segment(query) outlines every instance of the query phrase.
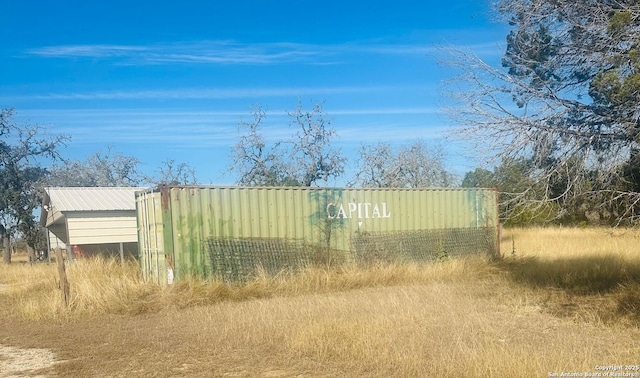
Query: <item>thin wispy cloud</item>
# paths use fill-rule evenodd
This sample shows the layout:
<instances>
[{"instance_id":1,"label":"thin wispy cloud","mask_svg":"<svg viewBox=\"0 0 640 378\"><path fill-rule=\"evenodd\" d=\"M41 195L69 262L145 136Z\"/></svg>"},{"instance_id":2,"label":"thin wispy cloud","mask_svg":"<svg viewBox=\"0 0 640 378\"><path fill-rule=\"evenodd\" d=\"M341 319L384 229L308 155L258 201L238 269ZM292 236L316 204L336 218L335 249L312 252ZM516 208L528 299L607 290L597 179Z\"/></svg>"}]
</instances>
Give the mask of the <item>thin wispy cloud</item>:
<instances>
[{"instance_id":1,"label":"thin wispy cloud","mask_svg":"<svg viewBox=\"0 0 640 378\"><path fill-rule=\"evenodd\" d=\"M425 55L431 48L425 44L380 44L358 43L330 44L307 44L283 42L265 43L246 43L231 41L201 41L150 45L146 46L136 45L65 45L36 48L25 51L25 55L52 58L73 59L77 58L112 59L121 64L144 65L177 64L238 64L261 65L290 63L329 64L339 62L354 54L399 55Z\"/></svg>"},{"instance_id":2,"label":"thin wispy cloud","mask_svg":"<svg viewBox=\"0 0 640 378\"><path fill-rule=\"evenodd\" d=\"M166 90L129 90L57 93L44 93L25 95L11 96L9 100L133 100L195 99L222 99L290 97L321 96L339 94L386 93L419 89L422 87L407 85L383 85L373 86L342 86L312 87L234 88L189 88ZM1 95L0 99L5 99Z\"/></svg>"},{"instance_id":3,"label":"thin wispy cloud","mask_svg":"<svg viewBox=\"0 0 640 378\"><path fill-rule=\"evenodd\" d=\"M152 116L161 119L173 119L188 122L195 120L218 118L228 119L251 115L251 109L239 110L224 110L202 111L190 109L174 109L162 110L150 108L110 108L82 108L76 109L72 108L62 109L58 108L52 109L41 108L37 109L23 109L28 113L39 118L50 118L71 117L82 122L89 120L112 119L147 119ZM406 114L433 114L443 112L440 108L428 106L411 108L403 107L383 107L332 109L326 111L331 116L387 115ZM282 109L265 109L268 116L288 116L290 110Z\"/></svg>"},{"instance_id":4,"label":"thin wispy cloud","mask_svg":"<svg viewBox=\"0 0 640 378\"><path fill-rule=\"evenodd\" d=\"M61 46L51 46L28 50L25 52L29 55L35 55L45 57L57 57L94 58L117 57L122 57L145 53L150 48L142 46L110 45L63 45Z\"/></svg>"},{"instance_id":5,"label":"thin wispy cloud","mask_svg":"<svg viewBox=\"0 0 640 378\"><path fill-rule=\"evenodd\" d=\"M387 107L385 108L373 108L351 109L337 110L331 111L331 115L350 115L354 116L365 115L385 115L408 114L429 114L440 113L443 111L438 108L430 107L416 107L412 108L398 107Z\"/></svg>"},{"instance_id":6,"label":"thin wispy cloud","mask_svg":"<svg viewBox=\"0 0 640 378\"><path fill-rule=\"evenodd\" d=\"M250 116L249 112L221 111L198 112L187 109L177 109L170 111L157 111L153 109L111 109L34 109L29 111L32 117L45 119L54 124L50 131L71 136L74 143L135 143L141 145L151 145L161 142L199 148L210 146L233 146L242 130L237 127L244 117ZM338 133L338 143L348 143L375 142L380 140L395 141L411 140L416 137L428 138L441 137L441 124L430 116L431 121L427 122L420 117L408 122L393 121L393 117L379 118L376 122L350 117L358 115L395 115L416 116L435 113L433 108L391 108L367 108L329 111L329 117L333 119L332 125ZM281 139L291 135L290 119L285 110L269 111L263 125L263 131L268 139ZM88 129L87 124L93 125Z\"/></svg>"},{"instance_id":7,"label":"thin wispy cloud","mask_svg":"<svg viewBox=\"0 0 640 378\"><path fill-rule=\"evenodd\" d=\"M109 144L113 143L122 144L134 143L141 147L157 145L159 143L168 143L174 148L177 144L194 149L216 147L224 147L229 149L237 142L240 135L237 128L208 125L201 125L187 126L177 123L172 126L168 124L159 128L157 124L145 126L140 124L134 128L119 129L109 124L102 126L95 125L91 130L79 130L71 128L62 131L68 131L73 138L72 143ZM409 143L417 138L424 139L442 139L445 127L430 127L418 124L413 125L401 124L384 124L368 128L365 134L362 130L344 129L338 128L335 143L339 145L365 144L376 143L381 141L397 143ZM291 137L292 131L288 124L265 127L265 138L270 144Z\"/></svg>"},{"instance_id":8,"label":"thin wispy cloud","mask_svg":"<svg viewBox=\"0 0 640 378\"><path fill-rule=\"evenodd\" d=\"M253 44L247 44L230 41L204 41L202 42L194 42L159 44L143 46L139 45L71 45L49 46L27 50L24 54L49 58L90 58L95 59L108 58L113 59L121 64L152 65L157 64L183 63L222 64L269 64L293 62L312 62L321 58L327 53L309 45L285 43Z\"/></svg>"}]
</instances>

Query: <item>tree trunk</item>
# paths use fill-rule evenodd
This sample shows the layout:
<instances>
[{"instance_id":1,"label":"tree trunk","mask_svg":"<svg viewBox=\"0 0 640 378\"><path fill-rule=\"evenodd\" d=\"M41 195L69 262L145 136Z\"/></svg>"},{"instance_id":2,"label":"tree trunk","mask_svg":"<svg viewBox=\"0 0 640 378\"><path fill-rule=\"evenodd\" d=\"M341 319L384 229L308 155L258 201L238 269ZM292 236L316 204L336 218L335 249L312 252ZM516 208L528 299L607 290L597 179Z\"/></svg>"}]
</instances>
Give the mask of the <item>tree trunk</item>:
<instances>
[{"instance_id":1,"label":"tree trunk","mask_svg":"<svg viewBox=\"0 0 640 378\"><path fill-rule=\"evenodd\" d=\"M11 264L11 249L10 238L9 234L5 233L1 235L3 247L3 262L7 264Z\"/></svg>"},{"instance_id":2,"label":"tree trunk","mask_svg":"<svg viewBox=\"0 0 640 378\"><path fill-rule=\"evenodd\" d=\"M35 249L31 245L27 244L27 248L29 263L32 264L37 260Z\"/></svg>"}]
</instances>

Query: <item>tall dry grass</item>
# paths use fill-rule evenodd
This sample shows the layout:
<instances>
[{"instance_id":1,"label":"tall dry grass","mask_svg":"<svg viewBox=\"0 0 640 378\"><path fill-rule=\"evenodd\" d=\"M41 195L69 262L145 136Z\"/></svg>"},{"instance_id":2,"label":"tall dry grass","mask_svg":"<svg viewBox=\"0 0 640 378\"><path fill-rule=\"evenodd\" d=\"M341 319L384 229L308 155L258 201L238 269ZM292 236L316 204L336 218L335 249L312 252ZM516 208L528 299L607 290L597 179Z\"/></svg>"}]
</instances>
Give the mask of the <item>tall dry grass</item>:
<instances>
[{"instance_id":1,"label":"tall dry grass","mask_svg":"<svg viewBox=\"0 0 640 378\"><path fill-rule=\"evenodd\" d=\"M58 288L59 279L55 264L15 264L1 267L0 284L5 284L0 299L5 314L25 319L40 319L108 314L137 314L250 299L337 292L364 288L405 285L423 285L433 283L473 283L486 282L490 285L508 287L524 295L545 294L547 305L570 298L594 298L598 295L606 295L607 301L606 311L613 307L632 318L640 318L640 300L638 295L640 283L640 232L632 230L561 228L535 228L531 229L508 229L503 232L501 248L503 259L493 263L482 257L475 257L428 264L382 264L363 268L351 265L341 266L314 267L295 273L282 273L274 277L259 271L252 280L239 284L191 279L180 281L169 287L164 287L142 280L138 263L131 260L122 265L118 259L95 258L78 260L66 265L68 277L71 287L70 306L65 306ZM570 307L564 303L557 306Z\"/></svg>"},{"instance_id":2,"label":"tall dry grass","mask_svg":"<svg viewBox=\"0 0 640 378\"><path fill-rule=\"evenodd\" d=\"M152 286L140 280L139 265L135 262L130 261L123 264L114 259L95 258L95 259L80 260L66 264L67 276L72 285L69 305L66 306L59 288L60 280L56 264L41 263L33 264L15 263L8 266L1 266L3 290L0 299L3 305L0 311L20 319L29 320L66 318L70 316L80 316L112 312L117 313L127 312L139 299L143 299L148 293L158 291Z\"/></svg>"},{"instance_id":3,"label":"tall dry grass","mask_svg":"<svg viewBox=\"0 0 640 378\"><path fill-rule=\"evenodd\" d=\"M84 326L98 341L80 345L93 351L86 359L70 344L68 354L74 356L73 362L56 367L62 375L157 376L317 376L420 377L426 376L503 377L547 376L555 372L594 372L597 365L637 365L640 352L640 248L636 231L562 228L504 230L502 244L503 260L495 262L482 258L452 259L440 263L380 265L364 269L353 266L314 268L294 274L269 275L259 274L251 281L236 285L196 280L181 281L170 287L162 287L141 281L137 264L121 265L118 261L102 260L79 261L68 266L72 306L65 309L56 287L55 268L47 265L1 267L0 282L10 287L0 294L0 313L13 305L11 315L23 319L70 317L77 319L74 330ZM107 317L113 325L96 327L93 318L115 313L126 316ZM20 309L20 301L32 298L31 309Z\"/></svg>"},{"instance_id":4,"label":"tall dry grass","mask_svg":"<svg viewBox=\"0 0 640 378\"><path fill-rule=\"evenodd\" d=\"M284 272L274 277L259 271L249 282L234 284L216 280L186 279L167 287L144 281L141 276L139 265L134 261L128 261L123 266L118 259L95 258L82 259L66 264L67 276L71 286L69 306L65 306L59 287L59 277L55 264L16 264L1 267L0 283L5 285L0 299L4 304L1 311L6 314L27 320L52 319L109 314L138 314L213 304L226 301L239 301L251 299L301 295L312 293L329 293L371 287L418 284L438 281L447 282L488 275L492 269L482 257L447 261L430 265L408 264L374 265L365 269L354 266L331 266L310 268L301 272L291 273Z\"/></svg>"}]
</instances>

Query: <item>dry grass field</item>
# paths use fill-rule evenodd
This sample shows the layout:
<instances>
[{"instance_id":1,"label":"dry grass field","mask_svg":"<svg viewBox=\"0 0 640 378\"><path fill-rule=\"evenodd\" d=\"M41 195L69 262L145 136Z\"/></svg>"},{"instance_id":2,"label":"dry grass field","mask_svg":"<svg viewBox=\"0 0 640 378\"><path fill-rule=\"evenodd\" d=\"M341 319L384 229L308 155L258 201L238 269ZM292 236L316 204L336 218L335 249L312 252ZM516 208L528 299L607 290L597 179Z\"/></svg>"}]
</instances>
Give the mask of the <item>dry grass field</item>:
<instances>
[{"instance_id":1,"label":"dry grass field","mask_svg":"<svg viewBox=\"0 0 640 378\"><path fill-rule=\"evenodd\" d=\"M571 373L575 376L640 376L640 284L640 234L635 231L598 229L543 228L504 230L501 261L491 262L481 258L456 259L425 265L314 268L297 274L272 277L260 275L247 284L234 286L218 282L182 281L167 289L141 281L136 264L120 265L118 261L86 260L67 265L71 294L70 307L65 307L57 286L57 271L54 264L0 264L0 377L38 376L83 377L546 377Z\"/></svg>"}]
</instances>

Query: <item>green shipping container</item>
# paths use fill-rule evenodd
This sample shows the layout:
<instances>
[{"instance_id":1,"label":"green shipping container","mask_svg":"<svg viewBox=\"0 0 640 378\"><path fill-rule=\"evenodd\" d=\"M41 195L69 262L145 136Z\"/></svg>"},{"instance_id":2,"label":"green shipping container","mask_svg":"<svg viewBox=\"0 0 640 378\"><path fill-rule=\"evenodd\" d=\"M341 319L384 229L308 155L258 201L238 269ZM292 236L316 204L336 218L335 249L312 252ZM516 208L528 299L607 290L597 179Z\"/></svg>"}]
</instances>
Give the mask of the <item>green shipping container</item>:
<instances>
[{"instance_id":1,"label":"green shipping container","mask_svg":"<svg viewBox=\"0 0 640 378\"><path fill-rule=\"evenodd\" d=\"M136 193L140 259L145 279L164 283L190 276L206 278L217 277L229 280L242 280L259 268L271 273L312 264L358 263L365 264L380 261L423 261L458 255L484 253L498 254L498 226L497 191L493 189L429 189L373 188L369 189L285 187L206 187L160 186Z\"/></svg>"}]
</instances>

